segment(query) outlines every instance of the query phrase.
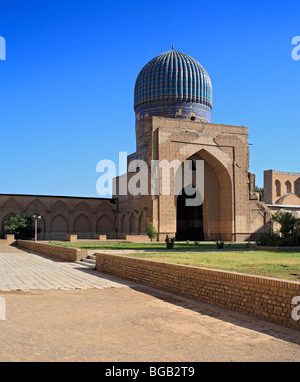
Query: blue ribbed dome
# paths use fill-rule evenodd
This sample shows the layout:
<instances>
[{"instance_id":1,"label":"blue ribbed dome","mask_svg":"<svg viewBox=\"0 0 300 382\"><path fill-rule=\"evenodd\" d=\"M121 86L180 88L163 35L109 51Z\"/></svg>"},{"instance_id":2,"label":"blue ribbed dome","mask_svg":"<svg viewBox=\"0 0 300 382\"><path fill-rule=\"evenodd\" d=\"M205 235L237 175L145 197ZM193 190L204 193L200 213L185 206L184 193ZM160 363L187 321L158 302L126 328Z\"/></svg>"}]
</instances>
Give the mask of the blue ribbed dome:
<instances>
[{"instance_id":1,"label":"blue ribbed dome","mask_svg":"<svg viewBox=\"0 0 300 382\"><path fill-rule=\"evenodd\" d=\"M196 60L189 56L173 49L156 57L146 64L139 74L136 81L134 95L134 107L135 111L142 106L151 105L158 105L158 109L162 105L178 103L189 103L202 105L210 112L212 108L212 87L210 79L206 71Z\"/></svg>"}]
</instances>

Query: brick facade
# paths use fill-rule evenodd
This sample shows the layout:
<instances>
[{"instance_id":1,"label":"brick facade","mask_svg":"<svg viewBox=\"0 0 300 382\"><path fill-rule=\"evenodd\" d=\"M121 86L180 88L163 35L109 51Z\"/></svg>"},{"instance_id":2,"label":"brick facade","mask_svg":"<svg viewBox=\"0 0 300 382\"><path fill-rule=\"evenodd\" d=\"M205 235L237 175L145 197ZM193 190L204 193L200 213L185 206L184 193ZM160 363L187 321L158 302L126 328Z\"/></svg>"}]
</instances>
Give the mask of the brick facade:
<instances>
[{"instance_id":1,"label":"brick facade","mask_svg":"<svg viewBox=\"0 0 300 382\"><path fill-rule=\"evenodd\" d=\"M82 259L87 256L87 251L75 248L65 247L31 241L26 240L17 240L16 245L21 248L47 256L55 259L64 261L69 262L74 262Z\"/></svg>"},{"instance_id":2,"label":"brick facade","mask_svg":"<svg viewBox=\"0 0 300 382\"><path fill-rule=\"evenodd\" d=\"M152 261L108 254L97 253L96 258L96 270L151 287L160 289L184 297L238 312L256 318L294 329L300 330L300 320L294 320L291 315L293 310L296 306L292 304L292 299L296 296L300 296L300 283L230 272Z\"/></svg>"},{"instance_id":3,"label":"brick facade","mask_svg":"<svg viewBox=\"0 0 300 382\"><path fill-rule=\"evenodd\" d=\"M186 159L204 160L204 193L203 214L204 240L235 240L239 241L252 240L270 227L270 212L265 203L259 201L255 189L255 176L248 172L249 164L248 129L243 126L233 126L216 124L172 118L150 117L143 120L144 146L140 141L141 136L137 137L137 147L142 147L142 149L129 156L128 161L135 159L142 159L148 162L150 179L150 172L151 160L167 160L171 162L178 159L182 164ZM162 171L160 168L160 195L152 195L149 188L149 196L120 196L116 193L118 212L121 216L131 214L133 210L139 215L144 208L146 212L146 222L152 221L158 232L158 239L161 241L165 240L166 235L176 236L177 196L174 192L174 174L171 175L170 184L170 195L163 195L162 189L163 185ZM118 179L116 189L118 191Z\"/></svg>"},{"instance_id":4,"label":"brick facade","mask_svg":"<svg viewBox=\"0 0 300 382\"><path fill-rule=\"evenodd\" d=\"M264 199L267 204L276 205L287 205L300 206L300 173L281 172L274 170L265 170L264 173Z\"/></svg>"},{"instance_id":5,"label":"brick facade","mask_svg":"<svg viewBox=\"0 0 300 382\"><path fill-rule=\"evenodd\" d=\"M79 239L94 239L96 234L107 234L114 238L114 216L116 209L114 201L110 199L94 198L66 197L52 196L21 195L0 194L0 232L3 227L3 223L8 217L19 214L27 216L31 216L37 213L43 217L37 222L40 229L38 236L38 240L65 240L68 234L77 234Z\"/></svg>"}]
</instances>

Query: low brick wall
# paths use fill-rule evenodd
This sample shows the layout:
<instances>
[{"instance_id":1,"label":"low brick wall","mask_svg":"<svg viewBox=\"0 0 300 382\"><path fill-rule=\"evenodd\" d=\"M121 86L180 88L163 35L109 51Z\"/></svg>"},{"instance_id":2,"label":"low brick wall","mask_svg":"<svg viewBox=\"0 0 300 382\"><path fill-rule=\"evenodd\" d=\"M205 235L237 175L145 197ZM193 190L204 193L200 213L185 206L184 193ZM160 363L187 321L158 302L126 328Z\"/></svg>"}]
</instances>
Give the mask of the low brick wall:
<instances>
[{"instance_id":1,"label":"low brick wall","mask_svg":"<svg viewBox=\"0 0 300 382\"><path fill-rule=\"evenodd\" d=\"M94 238L95 240L106 241L107 239L107 235L104 235L96 234Z\"/></svg>"},{"instance_id":2,"label":"low brick wall","mask_svg":"<svg viewBox=\"0 0 300 382\"><path fill-rule=\"evenodd\" d=\"M126 234L123 234L119 235L120 239L123 239L130 242L149 242L151 241L147 235L140 235ZM154 239L153 241L155 241Z\"/></svg>"},{"instance_id":3,"label":"low brick wall","mask_svg":"<svg viewBox=\"0 0 300 382\"><path fill-rule=\"evenodd\" d=\"M66 241L74 242L78 240L77 233L76 235L74 234L67 234L66 237Z\"/></svg>"},{"instance_id":4,"label":"low brick wall","mask_svg":"<svg viewBox=\"0 0 300 382\"><path fill-rule=\"evenodd\" d=\"M6 236L5 234L5 239L1 239L0 241L0 245L11 245L15 243L16 242L15 237L15 235L7 234Z\"/></svg>"},{"instance_id":5,"label":"low brick wall","mask_svg":"<svg viewBox=\"0 0 300 382\"><path fill-rule=\"evenodd\" d=\"M151 287L163 290L184 297L238 312L253 317L298 330L300 330L300 320L296 321L291 317L292 311L297 306L292 304L293 297L300 296L300 283L289 281L248 275L232 272L228 272L196 267L173 264L133 258L124 256L96 253L96 270L108 274Z\"/></svg>"},{"instance_id":6,"label":"low brick wall","mask_svg":"<svg viewBox=\"0 0 300 382\"><path fill-rule=\"evenodd\" d=\"M82 259L86 257L87 253L85 250L81 250L76 248L71 248L59 246L43 243L31 241L21 240L17 240L16 246L22 248L53 258L69 262L74 262Z\"/></svg>"}]
</instances>

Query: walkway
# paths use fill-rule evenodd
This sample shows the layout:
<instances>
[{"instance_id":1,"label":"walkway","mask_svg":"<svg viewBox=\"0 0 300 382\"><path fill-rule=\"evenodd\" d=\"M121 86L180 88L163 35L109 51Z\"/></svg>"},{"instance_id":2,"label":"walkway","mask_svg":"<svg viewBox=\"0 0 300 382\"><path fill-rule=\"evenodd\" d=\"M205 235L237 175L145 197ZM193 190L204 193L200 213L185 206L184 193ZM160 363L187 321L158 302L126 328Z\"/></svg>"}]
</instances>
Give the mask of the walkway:
<instances>
[{"instance_id":1,"label":"walkway","mask_svg":"<svg viewBox=\"0 0 300 382\"><path fill-rule=\"evenodd\" d=\"M41 255L37 255L20 250L14 247L0 246L0 291L19 291L60 289L64 290L98 288L98 289L109 288L120 288L128 285L127 283L117 282L107 276L101 278L99 272L78 264L59 261L45 257Z\"/></svg>"},{"instance_id":2,"label":"walkway","mask_svg":"<svg viewBox=\"0 0 300 382\"><path fill-rule=\"evenodd\" d=\"M0 320L0 361L46 361L104 361L111 362L124 361L159 362L227 361L300 361L300 342L299 333L260 322L256 322L237 314L195 302L156 290L118 280L77 264L57 261L10 247L6 248L0 246L0 296L5 299L6 309L6 320Z\"/></svg>"}]
</instances>

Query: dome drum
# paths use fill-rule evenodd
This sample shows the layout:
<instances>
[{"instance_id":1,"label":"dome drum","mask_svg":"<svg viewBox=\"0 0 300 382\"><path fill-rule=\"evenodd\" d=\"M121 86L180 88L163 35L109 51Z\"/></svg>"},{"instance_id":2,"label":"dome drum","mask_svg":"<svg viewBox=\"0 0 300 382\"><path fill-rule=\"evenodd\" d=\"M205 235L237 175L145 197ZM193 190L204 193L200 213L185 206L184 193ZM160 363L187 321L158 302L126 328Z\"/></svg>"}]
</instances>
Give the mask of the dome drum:
<instances>
[{"instance_id":1,"label":"dome drum","mask_svg":"<svg viewBox=\"0 0 300 382\"><path fill-rule=\"evenodd\" d=\"M159 116L169 118L174 118L189 119L193 121L197 121L210 122L211 113L211 109L207 106L196 103L191 103L174 101L172 102L164 102L142 105L136 109L136 119L138 120L149 117L154 116Z\"/></svg>"}]
</instances>

